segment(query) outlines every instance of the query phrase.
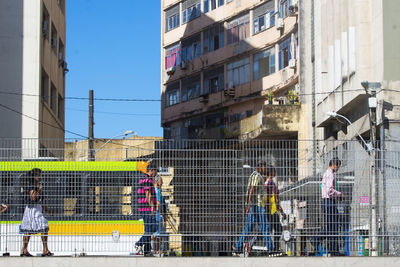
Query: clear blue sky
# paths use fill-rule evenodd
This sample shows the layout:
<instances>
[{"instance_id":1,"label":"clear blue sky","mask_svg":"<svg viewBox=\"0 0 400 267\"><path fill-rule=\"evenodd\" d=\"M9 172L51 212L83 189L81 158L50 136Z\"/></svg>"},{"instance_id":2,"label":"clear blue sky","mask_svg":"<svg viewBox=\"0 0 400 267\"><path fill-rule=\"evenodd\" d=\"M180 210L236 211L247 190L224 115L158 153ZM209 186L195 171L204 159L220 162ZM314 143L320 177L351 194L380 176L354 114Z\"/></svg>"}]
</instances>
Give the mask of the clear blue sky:
<instances>
[{"instance_id":1,"label":"clear blue sky","mask_svg":"<svg viewBox=\"0 0 400 267\"><path fill-rule=\"evenodd\" d=\"M141 1L137 0L68 0L67 5L67 29L66 54L69 71L66 75L66 96L88 97L89 90L94 89L94 98L160 99L160 0ZM117 102L95 101L94 105L95 115L94 138L108 138L132 129L137 132L139 136L162 136L162 129L160 125L160 102ZM87 136L88 132L88 101L66 99L66 129ZM102 112L133 114L142 114L138 115L107 114ZM71 134L66 132L66 138L76 138Z\"/></svg>"}]
</instances>

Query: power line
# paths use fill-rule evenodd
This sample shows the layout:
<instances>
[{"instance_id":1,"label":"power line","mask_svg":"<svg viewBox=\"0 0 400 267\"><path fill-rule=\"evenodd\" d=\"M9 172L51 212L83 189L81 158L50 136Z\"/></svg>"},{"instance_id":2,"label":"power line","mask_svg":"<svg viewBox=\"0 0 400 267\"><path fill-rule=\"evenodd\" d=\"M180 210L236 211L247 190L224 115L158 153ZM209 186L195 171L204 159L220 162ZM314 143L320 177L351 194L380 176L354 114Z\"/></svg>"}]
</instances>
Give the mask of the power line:
<instances>
[{"instance_id":1,"label":"power line","mask_svg":"<svg viewBox=\"0 0 400 267\"><path fill-rule=\"evenodd\" d=\"M159 102L162 100L160 99L146 99L126 98L94 98L94 100L99 101L125 102ZM325 95L341 93L347 93L361 91L365 91L365 89L353 89L341 91L337 90L338 91L324 92L315 92L315 95ZM25 96L40 97L40 95L32 94L27 94L10 92L0 91L0 94L5 94L14 95ZM65 99L74 100L89 100L89 98L87 97L78 97L73 96L69 97L65 97ZM377 92L378 93L382 91L400 92L399 90L389 89L382 89ZM311 96L314 94L312 93L300 93L299 96Z\"/></svg>"},{"instance_id":2,"label":"power line","mask_svg":"<svg viewBox=\"0 0 400 267\"><path fill-rule=\"evenodd\" d=\"M114 112L100 111L96 111L95 109L94 113L105 114L116 115L120 115L137 116L160 116L160 114L149 114L131 113L124 113ZM66 108L67 110L83 112L88 112L88 110L78 109L70 108Z\"/></svg>"},{"instance_id":3,"label":"power line","mask_svg":"<svg viewBox=\"0 0 400 267\"><path fill-rule=\"evenodd\" d=\"M158 99L138 99L120 98L94 98L94 100L99 101L104 101L123 102L159 102L162 100ZM88 100L88 98L82 97L65 97L65 99L76 100Z\"/></svg>"},{"instance_id":4,"label":"power line","mask_svg":"<svg viewBox=\"0 0 400 267\"><path fill-rule=\"evenodd\" d=\"M125 98L94 98L94 100L101 101L105 101L124 102L159 102L162 100L158 99L145 99ZM12 95L23 96L40 97L40 95L34 94L29 94L10 92L0 91L0 94L5 94ZM69 97L68 96L64 98L66 99L75 100L89 100L89 98L87 97L77 97L73 96ZM51 97L46 97L49 98Z\"/></svg>"},{"instance_id":5,"label":"power line","mask_svg":"<svg viewBox=\"0 0 400 267\"><path fill-rule=\"evenodd\" d=\"M57 126L55 126L46 122L39 120L28 115L24 114L23 113L13 109L0 103L0 107L4 107L3 108L21 115L23 116L39 122L54 128L59 129L71 134L87 139L87 136L82 135L78 133L73 132Z\"/></svg>"}]
</instances>

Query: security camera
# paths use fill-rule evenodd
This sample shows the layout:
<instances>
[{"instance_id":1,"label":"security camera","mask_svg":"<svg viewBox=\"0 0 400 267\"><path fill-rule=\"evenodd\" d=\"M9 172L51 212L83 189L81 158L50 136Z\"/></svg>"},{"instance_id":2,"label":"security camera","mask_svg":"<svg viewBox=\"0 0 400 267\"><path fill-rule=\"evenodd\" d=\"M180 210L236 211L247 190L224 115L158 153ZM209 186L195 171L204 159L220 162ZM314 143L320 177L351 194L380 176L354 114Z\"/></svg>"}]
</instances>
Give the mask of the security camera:
<instances>
[{"instance_id":1,"label":"security camera","mask_svg":"<svg viewBox=\"0 0 400 267\"><path fill-rule=\"evenodd\" d=\"M367 90L369 87L369 82L364 80L364 81L361 82L361 84L363 87L363 88Z\"/></svg>"}]
</instances>

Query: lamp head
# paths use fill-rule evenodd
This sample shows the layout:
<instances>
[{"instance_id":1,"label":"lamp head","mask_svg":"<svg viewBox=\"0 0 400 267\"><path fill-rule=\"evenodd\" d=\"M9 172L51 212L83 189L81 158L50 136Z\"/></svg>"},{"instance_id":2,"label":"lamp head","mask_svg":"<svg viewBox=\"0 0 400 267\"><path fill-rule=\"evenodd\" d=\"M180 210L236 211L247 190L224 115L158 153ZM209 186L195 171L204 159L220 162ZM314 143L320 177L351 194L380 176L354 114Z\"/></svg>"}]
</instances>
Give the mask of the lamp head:
<instances>
[{"instance_id":1,"label":"lamp head","mask_svg":"<svg viewBox=\"0 0 400 267\"><path fill-rule=\"evenodd\" d=\"M131 130L127 130L124 134L125 136L128 135L136 133L135 132Z\"/></svg>"},{"instance_id":2,"label":"lamp head","mask_svg":"<svg viewBox=\"0 0 400 267\"><path fill-rule=\"evenodd\" d=\"M369 82L365 80L361 82L361 84L365 90L368 90L369 86Z\"/></svg>"},{"instance_id":3,"label":"lamp head","mask_svg":"<svg viewBox=\"0 0 400 267\"><path fill-rule=\"evenodd\" d=\"M327 112L326 115L330 117L334 117L333 118L337 117L337 113L335 112Z\"/></svg>"}]
</instances>

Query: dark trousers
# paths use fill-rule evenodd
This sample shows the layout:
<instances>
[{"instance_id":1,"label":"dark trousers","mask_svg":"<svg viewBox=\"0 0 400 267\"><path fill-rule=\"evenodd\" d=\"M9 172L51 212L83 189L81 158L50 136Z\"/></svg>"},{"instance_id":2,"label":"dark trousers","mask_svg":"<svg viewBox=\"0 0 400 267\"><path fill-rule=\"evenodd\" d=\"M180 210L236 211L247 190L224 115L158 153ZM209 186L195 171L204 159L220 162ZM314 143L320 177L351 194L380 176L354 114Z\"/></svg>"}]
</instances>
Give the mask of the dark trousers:
<instances>
[{"instance_id":1,"label":"dark trousers","mask_svg":"<svg viewBox=\"0 0 400 267\"><path fill-rule=\"evenodd\" d=\"M322 199L322 209L324 218L325 227L321 234L326 237L327 243L327 252L334 255L339 253L339 231L338 233L339 226L338 213L337 208L337 204L335 199Z\"/></svg>"},{"instance_id":2,"label":"dark trousers","mask_svg":"<svg viewBox=\"0 0 400 267\"><path fill-rule=\"evenodd\" d=\"M156 226L155 219L155 215L154 217L150 211L148 212L143 212L142 215L143 220L144 224L144 233L143 235L136 244L138 246L143 246L144 244L144 253L146 254L151 252L151 236L155 231L155 224Z\"/></svg>"},{"instance_id":3,"label":"dark trousers","mask_svg":"<svg viewBox=\"0 0 400 267\"><path fill-rule=\"evenodd\" d=\"M282 226L280 222L280 218L277 212L272 215L268 213L267 212L267 216L270 226L270 230L273 242L273 252L280 252L280 238L282 234ZM273 230L273 235L272 233Z\"/></svg>"}]
</instances>

